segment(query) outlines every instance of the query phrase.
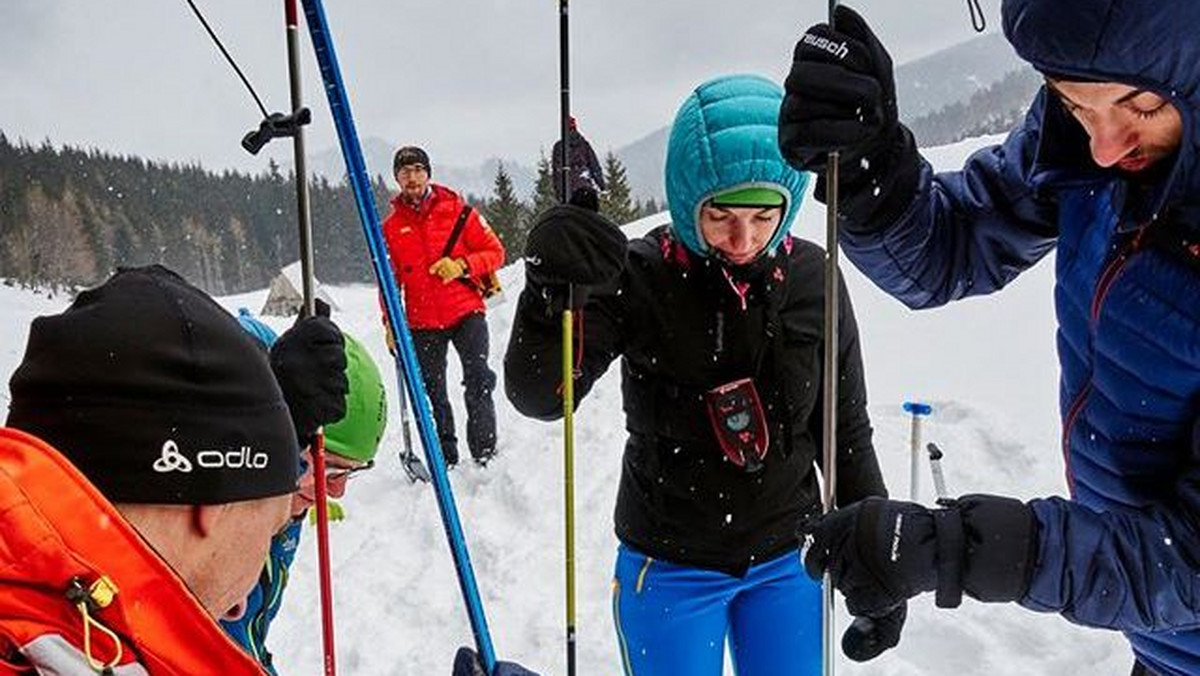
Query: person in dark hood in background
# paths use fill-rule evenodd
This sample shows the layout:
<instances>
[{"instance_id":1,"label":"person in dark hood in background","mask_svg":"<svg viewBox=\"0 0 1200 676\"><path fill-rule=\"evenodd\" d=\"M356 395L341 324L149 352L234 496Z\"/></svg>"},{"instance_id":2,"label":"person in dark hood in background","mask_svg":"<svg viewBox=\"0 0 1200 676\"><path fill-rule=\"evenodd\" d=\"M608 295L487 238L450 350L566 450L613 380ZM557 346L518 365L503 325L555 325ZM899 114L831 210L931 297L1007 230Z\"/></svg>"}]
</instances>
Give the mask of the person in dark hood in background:
<instances>
[{"instance_id":1,"label":"person in dark hood in background","mask_svg":"<svg viewBox=\"0 0 1200 676\"><path fill-rule=\"evenodd\" d=\"M558 201L562 203L567 202L597 212L599 208L599 193L608 189L601 166L593 149L590 144L578 129L577 120L572 116L569 120L568 151L568 189L566 197L562 193L562 140L555 141L551 156L553 183Z\"/></svg>"},{"instance_id":2,"label":"person in dark hood in background","mask_svg":"<svg viewBox=\"0 0 1200 676\"><path fill-rule=\"evenodd\" d=\"M797 167L824 173L831 149L841 149L841 236L846 255L875 283L914 309L997 291L1056 248L1062 449L1070 497L1021 501L985 495L966 496L937 511L905 502L874 500L806 523L806 566L815 577L828 570L855 616L883 615L916 594L934 590L939 607L956 607L964 593L982 601L1015 602L1036 611L1058 613L1075 623L1124 631L1136 655L1135 673L1179 676L1200 674L1200 599L1193 586L1200 573L1200 172L1196 123L1200 102L1200 4L1141 0L1003 0L1004 33L1019 55L1044 75L1046 81L1023 122L1002 143L977 151L959 171L934 173L918 153L911 132L898 122L891 60L864 20L847 7L839 7L833 26L815 25L798 41L782 107L779 139L782 153Z\"/></svg>"}]
</instances>

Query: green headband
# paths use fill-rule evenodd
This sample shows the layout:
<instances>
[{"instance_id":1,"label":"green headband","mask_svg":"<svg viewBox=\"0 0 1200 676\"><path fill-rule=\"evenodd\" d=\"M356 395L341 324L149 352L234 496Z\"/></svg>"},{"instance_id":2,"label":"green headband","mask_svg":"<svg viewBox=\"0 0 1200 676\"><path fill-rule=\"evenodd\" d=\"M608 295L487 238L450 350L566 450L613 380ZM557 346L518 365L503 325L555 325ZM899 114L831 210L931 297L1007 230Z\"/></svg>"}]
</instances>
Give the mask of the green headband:
<instances>
[{"instance_id":1,"label":"green headband","mask_svg":"<svg viewBox=\"0 0 1200 676\"><path fill-rule=\"evenodd\" d=\"M786 199L783 193L773 188L757 186L755 187L739 188L720 193L711 198L710 202L713 206L736 207L780 207L784 206Z\"/></svg>"}]
</instances>

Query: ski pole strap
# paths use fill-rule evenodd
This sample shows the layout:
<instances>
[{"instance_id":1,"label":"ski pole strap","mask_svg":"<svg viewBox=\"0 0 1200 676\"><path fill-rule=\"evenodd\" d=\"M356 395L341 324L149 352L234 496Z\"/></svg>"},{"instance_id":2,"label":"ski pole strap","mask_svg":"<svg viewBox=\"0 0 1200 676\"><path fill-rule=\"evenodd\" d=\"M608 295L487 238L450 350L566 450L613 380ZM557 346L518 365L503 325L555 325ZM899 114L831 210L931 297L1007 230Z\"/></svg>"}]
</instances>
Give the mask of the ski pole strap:
<instances>
[{"instance_id":1,"label":"ski pole strap","mask_svg":"<svg viewBox=\"0 0 1200 676\"><path fill-rule=\"evenodd\" d=\"M464 205L461 211L442 252L442 258L449 257L455 244L460 237L472 209L471 205Z\"/></svg>"},{"instance_id":2,"label":"ski pole strap","mask_svg":"<svg viewBox=\"0 0 1200 676\"><path fill-rule=\"evenodd\" d=\"M967 0L967 4L969 9L972 26L976 32L982 33L986 28L986 20L981 6L978 0Z\"/></svg>"},{"instance_id":3,"label":"ski pole strap","mask_svg":"<svg viewBox=\"0 0 1200 676\"><path fill-rule=\"evenodd\" d=\"M937 585L935 595L936 606L940 608L957 608L962 602L962 566L965 548L961 510L954 507L932 511L937 545Z\"/></svg>"},{"instance_id":4,"label":"ski pole strap","mask_svg":"<svg viewBox=\"0 0 1200 676\"><path fill-rule=\"evenodd\" d=\"M499 279L494 272L479 276L477 281L469 277L462 277L457 280L466 285L474 291L480 294L485 300L497 294L501 291ZM464 205L453 228L442 253L443 258L449 257L454 247L461 235L472 209L471 205Z\"/></svg>"}]
</instances>

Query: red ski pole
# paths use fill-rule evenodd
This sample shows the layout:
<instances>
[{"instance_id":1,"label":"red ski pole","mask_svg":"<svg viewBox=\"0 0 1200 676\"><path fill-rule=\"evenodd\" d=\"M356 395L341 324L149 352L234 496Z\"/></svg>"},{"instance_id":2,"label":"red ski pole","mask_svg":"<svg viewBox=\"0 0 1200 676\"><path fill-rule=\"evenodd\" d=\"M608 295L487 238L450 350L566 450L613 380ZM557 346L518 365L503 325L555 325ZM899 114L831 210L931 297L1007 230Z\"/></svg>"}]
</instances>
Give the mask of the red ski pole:
<instances>
[{"instance_id":1,"label":"red ski pole","mask_svg":"<svg viewBox=\"0 0 1200 676\"><path fill-rule=\"evenodd\" d=\"M319 429L312 440L311 451L315 489L316 524L325 676L336 676L336 658L334 636L333 596L329 547L327 489L325 478L325 454L323 430ZM304 310L307 316L315 315L315 300L311 217L307 183L306 158L302 125L298 125L293 137L298 206ZM296 0L284 0L291 101L294 116L302 112L301 81L299 59L298 13Z\"/></svg>"},{"instance_id":2,"label":"red ski pole","mask_svg":"<svg viewBox=\"0 0 1200 676\"><path fill-rule=\"evenodd\" d=\"M317 516L316 520L323 642L324 650L324 673L328 676L336 676L334 633L333 598L329 547L327 489L325 482L325 455L323 431L318 431L314 438L312 446L313 472L316 479L315 504Z\"/></svg>"}]
</instances>

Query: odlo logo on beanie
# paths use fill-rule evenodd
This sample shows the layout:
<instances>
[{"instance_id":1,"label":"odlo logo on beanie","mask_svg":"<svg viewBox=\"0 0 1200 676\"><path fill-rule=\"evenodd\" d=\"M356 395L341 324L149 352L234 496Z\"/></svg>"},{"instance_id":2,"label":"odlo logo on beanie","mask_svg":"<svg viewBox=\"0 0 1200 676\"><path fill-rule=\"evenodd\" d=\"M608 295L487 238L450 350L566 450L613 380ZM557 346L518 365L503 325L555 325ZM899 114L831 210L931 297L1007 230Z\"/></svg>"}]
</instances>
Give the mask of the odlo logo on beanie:
<instances>
[{"instance_id":1,"label":"odlo logo on beanie","mask_svg":"<svg viewBox=\"0 0 1200 676\"><path fill-rule=\"evenodd\" d=\"M236 450L225 451L210 449L197 452L194 464L178 447L175 441L169 439L163 443L161 454L153 463L153 470L160 473L176 472L191 473L196 465L203 469L265 469L269 464L269 455L262 451L254 451L250 446L242 446Z\"/></svg>"}]
</instances>

